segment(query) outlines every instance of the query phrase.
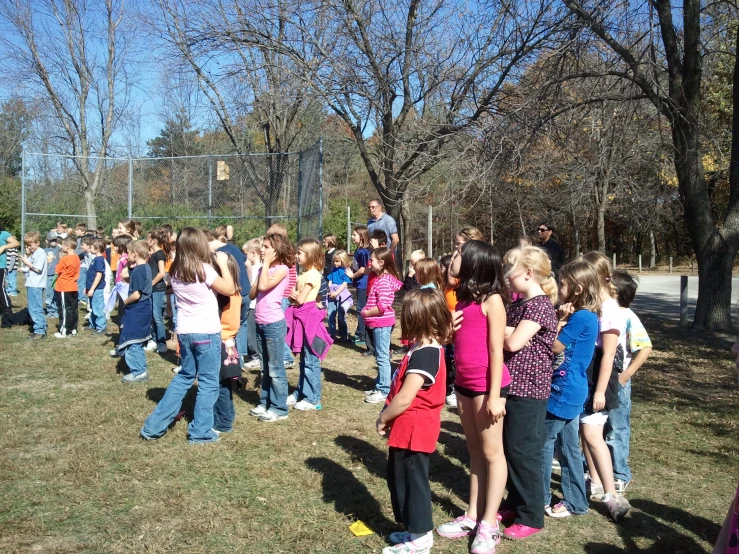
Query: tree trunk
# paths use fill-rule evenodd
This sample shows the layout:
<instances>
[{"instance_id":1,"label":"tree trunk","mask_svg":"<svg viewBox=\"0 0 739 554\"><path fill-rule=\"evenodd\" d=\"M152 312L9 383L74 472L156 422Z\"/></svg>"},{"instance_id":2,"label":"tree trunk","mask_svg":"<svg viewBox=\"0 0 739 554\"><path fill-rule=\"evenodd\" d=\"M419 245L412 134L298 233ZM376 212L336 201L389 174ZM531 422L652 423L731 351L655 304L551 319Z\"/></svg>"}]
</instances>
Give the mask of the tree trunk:
<instances>
[{"instance_id":1,"label":"tree trunk","mask_svg":"<svg viewBox=\"0 0 739 554\"><path fill-rule=\"evenodd\" d=\"M400 245L401 245L401 261L410 259L411 252L413 251L413 246L411 240L410 226L411 224L411 217L406 205L403 203L400 210L400 220L401 224L399 229L402 229ZM402 266L399 265L399 269L401 269L401 273L403 273Z\"/></svg>"},{"instance_id":2,"label":"tree trunk","mask_svg":"<svg viewBox=\"0 0 739 554\"><path fill-rule=\"evenodd\" d=\"M697 253L699 288L693 327L695 329L727 330L732 328L731 313L732 268L736 253L736 249L723 248L719 245L711 248L706 248Z\"/></svg>"},{"instance_id":3,"label":"tree trunk","mask_svg":"<svg viewBox=\"0 0 739 554\"><path fill-rule=\"evenodd\" d=\"M96 215L96 210L94 200L94 194L90 187L86 187L84 191L84 195L86 208L88 229L96 230L97 226Z\"/></svg>"},{"instance_id":4,"label":"tree trunk","mask_svg":"<svg viewBox=\"0 0 739 554\"><path fill-rule=\"evenodd\" d=\"M649 268L653 270L656 266L656 244L655 237L653 229L650 228L649 232L650 244L650 259Z\"/></svg>"},{"instance_id":5,"label":"tree trunk","mask_svg":"<svg viewBox=\"0 0 739 554\"><path fill-rule=\"evenodd\" d=\"M597 242L599 251L605 253L605 208L606 206L605 199L601 198L601 200L597 206L597 218L596 222L597 228Z\"/></svg>"}]
</instances>

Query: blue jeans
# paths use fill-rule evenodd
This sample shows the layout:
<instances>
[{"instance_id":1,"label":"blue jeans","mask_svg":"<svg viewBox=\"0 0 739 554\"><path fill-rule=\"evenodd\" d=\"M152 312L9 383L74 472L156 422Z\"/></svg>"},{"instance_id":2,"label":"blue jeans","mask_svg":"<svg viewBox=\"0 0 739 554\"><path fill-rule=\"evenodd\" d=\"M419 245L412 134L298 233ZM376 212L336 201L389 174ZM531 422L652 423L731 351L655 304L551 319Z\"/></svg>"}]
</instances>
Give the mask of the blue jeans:
<instances>
[{"instance_id":1,"label":"blue jeans","mask_svg":"<svg viewBox=\"0 0 739 554\"><path fill-rule=\"evenodd\" d=\"M86 287L86 283L88 268L86 267L80 267L80 274L78 280L78 298L80 304L88 304L88 296L84 295L84 291Z\"/></svg>"},{"instance_id":2,"label":"blue jeans","mask_svg":"<svg viewBox=\"0 0 739 554\"><path fill-rule=\"evenodd\" d=\"M336 337L336 321L338 315L338 321L339 339L346 339L348 332L345 317L345 312L339 300L329 299L328 304L328 328L329 332L332 337Z\"/></svg>"},{"instance_id":3,"label":"blue jeans","mask_svg":"<svg viewBox=\"0 0 739 554\"><path fill-rule=\"evenodd\" d=\"M286 323L284 319L270 324L256 324L257 336L257 351L262 363L260 404L279 415L287 415L287 405L288 383L284 365L284 352L286 347Z\"/></svg>"},{"instance_id":4,"label":"blue jeans","mask_svg":"<svg viewBox=\"0 0 739 554\"><path fill-rule=\"evenodd\" d=\"M45 335L47 332L47 325L43 307L44 307L43 296L44 292L44 288L38 287L27 287L27 302L29 314L33 322L33 332L36 334Z\"/></svg>"},{"instance_id":5,"label":"blue jeans","mask_svg":"<svg viewBox=\"0 0 739 554\"><path fill-rule=\"evenodd\" d=\"M177 319L177 308L176 304L175 295L174 294L170 294L169 296L170 300L171 312L172 316L171 318L173 323L176 329Z\"/></svg>"},{"instance_id":6,"label":"blue jeans","mask_svg":"<svg viewBox=\"0 0 739 554\"><path fill-rule=\"evenodd\" d=\"M235 418L235 413L233 401L232 385L233 379L225 379L220 382L218 396L214 405L213 410L214 423L213 428L218 431L223 432L231 432Z\"/></svg>"},{"instance_id":7,"label":"blue jeans","mask_svg":"<svg viewBox=\"0 0 739 554\"><path fill-rule=\"evenodd\" d=\"M552 462L557 437L561 438L560 445L561 482L563 494L562 502L572 514L585 514L588 510L583 466L584 460L579 444L579 416L569 420L562 419L550 413L546 413L545 426L546 437L542 454L542 466L544 489L544 505L551 505L551 484Z\"/></svg>"},{"instance_id":8,"label":"blue jeans","mask_svg":"<svg viewBox=\"0 0 739 554\"><path fill-rule=\"evenodd\" d=\"M304 344L300 356L300 372L297 390L297 400L304 399L311 403L316 405L321 404L322 391L321 370L321 362L319 358L315 356L308 345Z\"/></svg>"},{"instance_id":9,"label":"blue jeans","mask_svg":"<svg viewBox=\"0 0 739 554\"><path fill-rule=\"evenodd\" d=\"M235 339L236 343L236 347L239 355L243 357L248 355L248 317L250 301L248 295L246 296L242 296L242 301L240 317L240 326Z\"/></svg>"},{"instance_id":10,"label":"blue jeans","mask_svg":"<svg viewBox=\"0 0 739 554\"><path fill-rule=\"evenodd\" d=\"M284 363L294 363L294 357L292 351L285 341L283 352L284 350ZM281 304L283 315L287 309L290 305L289 298L282 298Z\"/></svg>"},{"instance_id":11,"label":"blue jeans","mask_svg":"<svg viewBox=\"0 0 739 554\"><path fill-rule=\"evenodd\" d=\"M366 306L367 298L367 289L357 289L357 302L356 306L357 316L357 328L355 334L356 337L364 339L365 335L365 324L363 316L361 314L361 310Z\"/></svg>"},{"instance_id":12,"label":"blue jeans","mask_svg":"<svg viewBox=\"0 0 739 554\"><path fill-rule=\"evenodd\" d=\"M147 371L147 363L143 343L136 343L124 348L123 355L126 363L131 373L135 376L141 375Z\"/></svg>"},{"instance_id":13,"label":"blue jeans","mask_svg":"<svg viewBox=\"0 0 739 554\"><path fill-rule=\"evenodd\" d=\"M6 273L6 291L8 295L18 295L19 293L17 286L17 270L13 270Z\"/></svg>"},{"instance_id":14,"label":"blue jeans","mask_svg":"<svg viewBox=\"0 0 739 554\"><path fill-rule=\"evenodd\" d=\"M94 292L91 301L91 308L90 327L96 331L104 331L107 327L107 323L105 311L104 289L99 289Z\"/></svg>"},{"instance_id":15,"label":"blue jeans","mask_svg":"<svg viewBox=\"0 0 739 554\"><path fill-rule=\"evenodd\" d=\"M391 382L390 349L390 342L392 326L378 327L372 329L373 339L375 351L374 352L378 368L378 375L375 385L375 389L386 395L388 394Z\"/></svg>"},{"instance_id":16,"label":"blue jeans","mask_svg":"<svg viewBox=\"0 0 739 554\"><path fill-rule=\"evenodd\" d=\"M45 302L48 316L58 317L58 307L55 300L54 287L53 282L55 275L47 276L47 277Z\"/></svg>"},{"instance_id":17,"label":"blue jeans","mask_svg":"<svg viewBox=\"0 0 739 554\"><path fill-rule=\"evenodd\" d=\"M164 322L164 304L166 293L165 291L154 291L152 294L152 323L151 332L153 338L157 344L164 344L166 341L166 332Z\"/></svg>"},{"instance_id":18,"label":"blue jeans","mask_svg":"<svg viewBox=\"0 0 739 554\"><path fill-rule=\"evenodd\" d=\"M624 385L619 384L618 393L619 407L608 412L609 417L605 427L606 437L606 442L610 450L613 463L614 478L619 479L627 483L631 482L632 476L628 461L630 450L630 423L631 401L631 380Z\"/></svg>"},{"instance_id":19,"label":"blue jeans","mask_svg":"<svg viewBox=\"0 0 739 554\"><path fill-rule=\"evenodd\" d=\"M180 410L184 397L198 376L198 387L193 419L188 428L188 437L191 443L211 442L217 440L217 436L213 431L213 408L218 395L221 358L221 333L210 334L194 333L178 335L181 361L181 369L171 381L162 399L142 427L141 434L144 438L155 439L164 435Z\"/></svg>"}]
</instances>

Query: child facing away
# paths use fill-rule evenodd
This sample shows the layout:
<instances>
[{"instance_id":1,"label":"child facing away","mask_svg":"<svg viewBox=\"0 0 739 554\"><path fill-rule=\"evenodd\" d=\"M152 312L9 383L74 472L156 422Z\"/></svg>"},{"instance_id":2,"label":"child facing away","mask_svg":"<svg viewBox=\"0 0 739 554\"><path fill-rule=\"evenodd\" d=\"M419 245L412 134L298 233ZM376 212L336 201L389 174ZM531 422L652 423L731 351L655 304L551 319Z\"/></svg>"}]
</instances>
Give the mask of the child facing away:
<instances>
[{"instance_id":1,"label":"child facing away","mask_svg":"<svg viewBox=\"0 0 739 554\"><path fill-rule=\"evenodd\" d=\"M323 237L322 245L325 250L325 255L322 268L321 268L324 278L328 278L328 276L334 268L333 260L337 247L337 237L333 234L328 234Z\"/></svg>"},{"instance_id":2,"label":"child facing away","mask_svg":"<svg viewBox=\"0 0 739 554\"><path fill-rule=\"evenodd\" d=\"M232 432L235 417L235 411L233 401L233 390L239 386L242 370L242 360L236 344L236 337L240 328L242 297L240 287L239 273L241 270L238 263L234 257L227 254L227 266L236 291L229 296L219 294L217 297L220 314L221 328L221 347L219 383L219 392L213 408L213 415L214 421L213 428L218 434Z\"/></svg>"},{"instance_id":3,"label":"child facing away","mask_svg":"<svg viewBox=\"0 0 739 554\"><path fill-rule=\"evenodd\" d=\"M426 258L415 263L416 273L415 275L417 283L420 288L434 288L441 291L444 291L444 284L442 278L439 264L434 259Z\"/></svg>"},{"instance_id":4,"label":"child facing away","mask_svg":"<svg viewBox=\"0 0 739 554\"><path fill-rule=\"evenodd\" d=\"M588 502L583 470L584 462L580 448L579 429L579 417L588 394L587 371L592 362L598 330L598 317L601 305L600 292L597 276L589 263L575 260L560 268L558 335L554 342L553 351L557 357L553 366L551 393L548 403L545 424L546 438L542 455L545 512L551 517L559 518L588 513ZM551 508L551 485L552 462L555 446L558 441L560 446L561 481L563 500Z\"/></svg>"},{"instance_id":5,"label":"child facing away","mask_svg":"<svg viewBox=\"0 0 739 554\"><path fill-rule=\"evenodd\" d=\"M105 333L107 326L107 321L105 311L106 262L103 255L105 244L102 240L96 239L91 246L91 251L93 258L87 272L84 293L88 298L91 307L90 324L90 329L96 334L101 335Z\"/></svg>"},{"instance_id":6,"label":"child facing away","mask_svg":"<svg viewBox=\"0 0 739 554\"><path fill-rule=\"evenodd\" d=\"M440 431L440 414L444 404L445 386L445 368L443 345L449 341L452 333L451 314L440 291L427 289L411 291L404 297L401 318L402 336L413 345L394 374L386 403L376 422L378 434L388 436L388 454L387 479L395 520L403 525L404 530L389 535L394 546L383 548L383 554L395 554L428 552L433 545L433 527L431 494L429 480L429 456L435 451Z\"/></svg>"},{"instance_id":7,"label":"child facing away","mask_svg":"<svg viewBox=\"0 0 739 554\"><path fill-rule=\"evenodd\" d=\"M286 312L287 336L286 340L292 352L299 354L299 376L297 389L287 399L287 405L301 411L313 411L322 409L321 361L326 357L333 342L323 323L324 314L317 306L316 302L319 292L322 276L321 270L324 259L319 240L307 238L297 242L297 260L303 271L298 278L296 287L290 298L291 306Z\"/></svg>"},{"instance_id":8,"label":"child facing away","mask_svg":"<svg viewBox=\"0 0 739 554\"><path fill-rule=\"evenodd\" d=\"M55 273L56 268L61 256L61 248L59 244L59 238L56 231L52 231L47 234L45 252L47 260L46 291L46 296L45 300L47 317L54 318L59 318L59 309L56 303L54 291Z\"/></svg>"},{"instance_id":9,"label":"child facing away","mask_svg":"<svg viewBox=\"0 0 739 554\"><path fill-rule=\"evenodd\" d=\"M256 299L255 318L256 323L258 355L262 363L260 403L248 413L264 422L272 422L287 419L287 408L288 384L285 369L285 349L289 348L286 341L286 322L282 306L282 300L289 281L289 268L295 266L295 258L292 246L282 233L271 233L264 237L261 252L263 263L257 279L253 281L250 293L250 299Z\"/></svg>"},{"instance_id":10,"label":"child facing away","mask_svg":"<svg viewBox=\"0 0 739 554\"><path fill-rule=\"evenodd\" d=\"M167 261L170 255L169 234L161 229L155 229L148 234L147 240L150 250L148 261L152 276L152 339L146 344L146 350L152 351L156 350L160 353L167 353L166 332L164 321L164 309L167 286L165 281Z\"/></svg>"},{"instance_id":11,"label":"child facing away","mask_svg":"<svg viewBox=\"0 0 739 554\"><path fill-rule=\"evenodd\" d=\"M331 337L347 343L348 339L348 331L346 321L346 315L353 302L348 286L352 281L346 270L350 268L351 262L346 252L342 250L335 250L333 257L333 270L328 274L327 279L329 285L328 304L328 329ZM338 320L338 337L337 334L337 318Z\"/></svg>"},{"instance_id":12,"label":"child facing away","mask_svg":"<svg viewBox=\"0 0 739 554\"><path fill-rule=\"evenodd\" d=\"M57 278L54 286L56 303L60 311L59 331L53 335L57 338L66 338L77 334L78 316L78 282L80 267L80 259L74 252L77 245L76 239L68 237L62 241L61 248L63 254L55 270Z\"/></svg>"},{"instance_id":13,"label":"child facing away","mask_svg":"<svg viewBox=\"0 0 739 554\"><path fill-rule=\"evenodd\" d=\"M617 521L630 510L630 505L624 497L616 493L611 456L604 438L604 428L607 421L609 411L618 408L618 374L623 365L625 330L625 319L616 299L616 290L612 283L612 266L610 260L600 252L591 252L581 257L584 261L592 265L598 277L602 305L598 324L599 330L593 362L588 372L588 395L580 420L580 431L584 453L586 457L590 475L590 499L599 499L606 505L612 518Z\"/></svg>"},{"instance_id":14,"label":"child facing away","mask_svg":"<svg viewBox=\"0 0 739 554\"><path fill-rule=\"evenodd\" d=\"M402 286L392 253L387 247L373 249L370 260L372 271L376 276L369 293L367 303L362 312L367 328L371 330L373 346L378 369L378 376L373 389L365 392L364 401L368 403L377 403L384 402L390 390L391 369L390 364L390 339L393 326L395 322L395 313L393 309L394 295Z\"/></svg>"},{"instance_id":15,"label":"child facing away","mask_svg":"<svg viewBox=\"0 0 739 554\"><path fill-rule=\"evenodd\" d=\"M41 235L37 232L29 232L23 237L27 255L20 258L21 263L28 268L25 283L27 290L27 302L29 314L33 322L33 330L28 339L46 339L47 325L44 310L44 302L43 295L46 287L47 273L47 259L46 252L40 247Z\"/></svg>"},{"instance_id":16,"label":"child facing away","mask_svg":"<svg viewBox=\"0 0 739 554\"><path fill-rule=\"evenodd\" d=\"M544 526L544 484L542 478L542 454L545 438L545 420L551 387L553 353L552 349L557 329L557 316L554 307L557 297L557 285L552 275L551 264L547 255L541 248L523 247L515 257L515 261L507 275L511 290L521 295L520 299L510 305L507 315L505 347L505 361L511 373L511 385L506 406L504 437L505 456L508 466L508 495L502 505L502 519L514 522L504 530L505 537L513 539L525 539L540 532Z\"/></svg>"},{"instance_id":17,"label":"child facing away","mask_svg":"<svg viewBox=\"0 0 739 554\"><path fill-rule=\"evenodd\" d=\"M219 385L221 350L221 324L218 311L217 293L230 297L235 294L236 288L228 266L227 255L222 252L211 253L206 236L202 230L192 227L184 227L177 237L177 255L171 267L172 286L178 307L177 331L181 360L181 369L172 379L162 399L144 424L139 434L147 440L156 440L164 435L179 412L184 398L197 377L198 387L193 417L188 427L188 440L192 443L206 443L218 441L220 436L214 430L213 408L219 393ZM213 264L219 266L220 274L214 269Z\"/></svg>"},{"instance_id":18,"label":"child facing away","mask_svg":"<svg viewBox=\"0 0 739 554\"><path fill-rule=\"evenodd\" d=\"M137 240L129 242L128 249L128 260L129 290L128 295L123 301L124 309L119 342L117 346L117 354L125 359L129 372L122 377L122 383L149 382L148 370L144 346L151 336L152 306L151 308L152 284L151 269L147 263L149 248L147 242L143 240Z\"/></svg>"},{"instance_id":19,"label":"child facing away","mask_svg":"<svg viewBox=\"0 0 739 554\"><path fill-rule=\"evenodd\" d=\"M619 385L618 390L619 407L609 411L608 420L605 427L606 441L610 451L613 464L614 484L617 493L624 494L632 478L632 474L628 461L630 449L631 379L643 365L652 353L652 343L643 325L638 317L629 307L634 299L639 281L625 271L615 270L610 281L616 288L617 300L625 320L625 348L623 370L618 376ZM594 477L591 472L591 484Z\"/></svg>"},{"instance_id":20,"label":"child facing away","mask_svg":"<svg viewBox=\"0 0 739 554\"><path fill-rule=\"evenodd\" d=\"M455 389L460 417L470 458L470 482L468 507L464 514L438 527L436 533L447 538L463 538L474 534L471 549L472 554L492 554L501 536L497 515L505 488L507 470L503 447L503 429L507 395L511 379L504 361L503 343L505 333L507 292L499 253L493 245L477 240L468 240L454 253L449 272L459 280L455 318L454 346L456 368Z\"/></svg>"},{"instance_id":21,"label":"child facing away","mask_svg":"<svg viewBox=\"0 0 739 554\"><path fill-rule=\"evenodd\" d=\"M247 315L248 353L244 353L244 368L259 368L261 364L257 351L257 344L256 325L254 312L256 305L256 299L247 298L243 300L249 302L249 311ZM255 283L258 278L259 272L262 266L261 257L261 252L263 237L258 237L250 240L242 246L242 250L247 258L246 269L249 273L249 279L250 283Z\"/></svg>"},{"instance_id":22,"label":"child facing away","mask_svg":"<svg viewBox=\"0 0 739 554\"><path fill-rule=\"evenodd\" d=\"M409 266L403 284L403 289L407 291L419 288L419 284L416 277L416 266L419 261L427 259L424 251L419 249L412 252L409 258Z\"/></svg>"}]
</instances>

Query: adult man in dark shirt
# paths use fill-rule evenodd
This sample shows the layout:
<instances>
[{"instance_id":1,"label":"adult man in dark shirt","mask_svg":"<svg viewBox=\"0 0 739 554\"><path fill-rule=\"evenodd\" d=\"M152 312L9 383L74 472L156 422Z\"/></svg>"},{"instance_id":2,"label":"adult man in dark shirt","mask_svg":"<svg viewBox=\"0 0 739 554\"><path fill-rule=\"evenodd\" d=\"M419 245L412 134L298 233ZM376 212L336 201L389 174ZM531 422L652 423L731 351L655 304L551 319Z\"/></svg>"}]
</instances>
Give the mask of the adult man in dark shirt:
<instances>
[{"instance_id":1,"label":"adult man in dark shirt","mask_svg":"<svg viewBox=\"0 0 739 554\"><path fill-rule=\"evenodd\" d=\"M555 230L553 226L543 223L538 226L537 231L538 237L540 241L540 246L547 254L551 262L552 270L555 275L555 278L558 278L559 270L564 263L564 253L560 244L552 238L552 236Z\"/></svg>"}]
</instances>

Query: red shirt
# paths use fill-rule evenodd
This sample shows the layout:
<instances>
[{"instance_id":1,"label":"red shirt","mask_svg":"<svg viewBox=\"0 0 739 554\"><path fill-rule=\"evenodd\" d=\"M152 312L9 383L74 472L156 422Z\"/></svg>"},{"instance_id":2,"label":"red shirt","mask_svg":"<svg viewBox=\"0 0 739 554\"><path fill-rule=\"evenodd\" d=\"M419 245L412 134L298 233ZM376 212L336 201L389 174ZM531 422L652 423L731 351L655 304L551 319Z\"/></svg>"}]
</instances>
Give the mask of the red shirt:
<instances>
[{"instance_id":1,"label":"red shirt","mask_svg":"<svg viewBox=\"0 0 739 554\"><path fill-rule=\"evenodd\" d=\"M386 401L387 406L400 390L407 374L414 373L422 375L426 382L419 391L409 407L399 416L389 423L391 427L387 446L418 452L431 453L435 451L440 431L440 414L444 405L446 389L446 371L443 347L430 344L420 346L416 345L405 355L401 364L393 376L389 394Z\"/></svg>"}]
</instances>

